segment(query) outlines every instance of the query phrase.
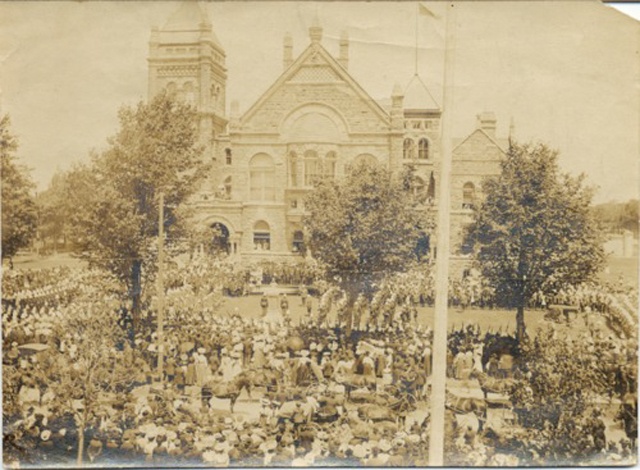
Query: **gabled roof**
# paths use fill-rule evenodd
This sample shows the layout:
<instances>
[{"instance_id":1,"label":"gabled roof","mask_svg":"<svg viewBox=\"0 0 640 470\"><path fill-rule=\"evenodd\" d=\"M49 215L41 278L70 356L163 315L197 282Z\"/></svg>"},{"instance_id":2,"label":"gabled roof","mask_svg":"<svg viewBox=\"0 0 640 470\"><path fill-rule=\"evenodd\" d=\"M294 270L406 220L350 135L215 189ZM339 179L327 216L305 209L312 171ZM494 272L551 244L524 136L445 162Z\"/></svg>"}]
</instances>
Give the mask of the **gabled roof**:
<instances>
[{"instance_id":1,"label":"gabled roof","mask_svg":"<svg viewBox=\"0 0 640 470\"><path fill-rule=\"evenodd\" d=\"M403 106L405 110L437 111L440 111L440 107L431 94L420 76L416 73L409 82L405 90L404 95Z\"/></svg>"},{"instance_id":2,"label":"gabled roof","mask_svg":"<svg viewBox=\"0 0 640 470\"><path fill-rule=\"evenodd\" d=\"M312 42L299 56L241 117L240 120L241 125L249 120L272 95L283 85L297 74L307 64L314 65L318 65L318 61L322 60L330 67L332 72L341 80L350 86L362 100L366 102L369 106L380 119L389 122L390 118L388 113L369 95L337 60L330 54L326 50L321 44Z\"/></svg>"},{"instance_id":3,"label":"gabled roof","mask_svg":"<svg viewBox=\"0 0 640 470\"><path fill-rule=\"evenodd\" d=\"M457 143L454 147L452 151L452 156L456 150L462 146L475 135L479 133L485 137L495 145L502 153L506 155L506 151L501 143L495 138L490 135L484 130L480 128L476 128L473 132L471 132L468 136Z\"/></svg>"}]
</instances>

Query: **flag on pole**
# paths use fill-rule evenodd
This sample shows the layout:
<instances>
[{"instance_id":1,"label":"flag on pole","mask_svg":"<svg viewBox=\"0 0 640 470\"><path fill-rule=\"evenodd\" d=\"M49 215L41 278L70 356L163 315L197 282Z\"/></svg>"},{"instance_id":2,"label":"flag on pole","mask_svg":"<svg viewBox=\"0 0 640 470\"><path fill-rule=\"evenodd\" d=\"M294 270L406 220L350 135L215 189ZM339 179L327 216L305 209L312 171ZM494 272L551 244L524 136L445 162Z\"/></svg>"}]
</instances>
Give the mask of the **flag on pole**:
<instances>
[{"instance_id":1,"label":"flag on pole","mask_svg":"<svg viewBox=\"0 0 640 470\"><path fill-rule=\"evenodd\" d=\"M418 10L420 15L424 16L428 16L437 19L440 17L428 8L422 3L418 3Z\"/></svg>"}]
</instances>

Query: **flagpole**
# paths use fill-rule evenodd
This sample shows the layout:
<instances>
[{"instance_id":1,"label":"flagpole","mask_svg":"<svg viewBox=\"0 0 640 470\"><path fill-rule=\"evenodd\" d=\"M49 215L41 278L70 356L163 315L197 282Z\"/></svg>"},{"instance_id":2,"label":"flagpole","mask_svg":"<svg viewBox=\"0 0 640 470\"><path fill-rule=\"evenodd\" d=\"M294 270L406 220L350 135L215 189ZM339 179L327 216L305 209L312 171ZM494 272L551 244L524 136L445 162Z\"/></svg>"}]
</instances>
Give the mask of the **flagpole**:
<instances>
[{"instance_id":1,"label":"flagpole","mask_svg":"<svg viewBox=\"0 0 640 470\"><path fill-rule=\"evenodd\" d=\"M419 8L419 3L416 3L415 20L415 52L414 71L414 75L418 75L418 30Z\"/></svg>"},{"instance_id":2,"label":"flagpole","mask_svg":"<svg viewBox=\"0 0 640 470\"><path fill-rule=\"evenodd\" d=\"M452 154L452 128L453 106L455 37L455 10L453 0L447 4L444 67L444 90L441 135L441 154L440 195L438 207L437 240L434 325L432 382L431 397L431 417L429 449L429 466L444 466L444 448L446 383L447 341L449 261L450 249L450 182Z\"/></svg>"}]
</instances>

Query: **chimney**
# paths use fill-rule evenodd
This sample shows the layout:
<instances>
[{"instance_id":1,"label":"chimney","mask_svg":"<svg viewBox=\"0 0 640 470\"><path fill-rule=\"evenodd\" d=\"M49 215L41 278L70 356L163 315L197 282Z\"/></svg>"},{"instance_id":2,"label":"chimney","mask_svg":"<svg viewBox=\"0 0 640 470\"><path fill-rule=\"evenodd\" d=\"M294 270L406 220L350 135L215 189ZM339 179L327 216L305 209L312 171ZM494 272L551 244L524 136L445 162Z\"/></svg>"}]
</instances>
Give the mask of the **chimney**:
<instances>
[{"instance_id":1,"label":"chimney","mask_svg":"<svg viewBox=\"0 0 640 470\"><path fill-rule=\"evenodd\" d=\"M283 68L286 70L293 62L293 41L290 33L286 33L284 37L283 44Z\"/></svg>"},{"instance_id":2,"label":"chimney","mask_svg":"<svg viewBox=\"0 0 640 470\"><path fill-rule=\"evenodd\" d=\"M312 43L317 43L321 42L323 33L323 29L320 25L317 15L316 15L309 29L309 33L310 39Z\"/></svg>"},{"instance_id":3,"label":"chimney","mask_svg":"<svg viewBox=\"0 0 640 470\"><path fill-rule=\"evenodd\" d=\"M400 85L396 83L393 89L391 97L392 101L391 113L390 113L392 128L397 130L399 129L403 129L404 123L404 119L403 104L404 94Z\"/></svg>"},{"instance_id":4,"label":"chimney","mask_svg":"<svg viewBox=\"0 0 640 470\"><path fill-rule=\"evenodd\" d=\"M158 26L153 25L155 26L152 26L149 44L151 49L156 50L158 46L160 39L159 37L160 35Z\"/></svg>"},{"instance_id":5,"label":"chimney","mask_svg":"<svg viewBox=\"0 0 640 470\"><path fill-rule=\"evenodd\" d=\"M477 115L477 128L481 129L487 133L490 137L495 138L496 136L496 118L494 112L484 112Z\"/></svg>"},{"instance_id":6,"label":"chimney","mask_svg":"<svg viewBox=\"0 0 640 470\"><path fill-rule=\"evenodd\" d=\"M349 54L349 39L347 31L343 31L341 35L340 42L340 49L338 62L346 69L348 70Z\"/></svg>"}]
</instances>

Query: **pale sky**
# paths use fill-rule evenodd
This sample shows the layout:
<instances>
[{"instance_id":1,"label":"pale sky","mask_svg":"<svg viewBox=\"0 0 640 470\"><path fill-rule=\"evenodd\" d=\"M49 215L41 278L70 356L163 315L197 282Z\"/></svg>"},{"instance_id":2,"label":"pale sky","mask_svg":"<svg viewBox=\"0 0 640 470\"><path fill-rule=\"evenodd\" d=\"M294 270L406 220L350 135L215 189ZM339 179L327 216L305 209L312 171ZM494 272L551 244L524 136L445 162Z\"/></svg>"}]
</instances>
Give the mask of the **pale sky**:
<instances>
[{"instance_id":1,"label":"pale sky","mask_svg":"<svg viewBox=\"0 0 640 470\"><path fill-rule=\"evenodd\" d=\"M475 115L486 110L496 112L499 137L507 137L510 119L514 118L517 140L541 140L560 151L560 163L567 172L587 174L590 182L599 186L596 202L639 198L640 124L640 33L639 22L597 1L541 2L457 2L454 136L464 137L475 128ZM173 2L33 2L0 2L0 84L2 113L10 113L13 132L20 137L19 155L31 169L40 189L44 189L57 168L66 169L74 161L87 160L90 149L104 149L106 138L117 130L117 108L146 98L148 40L152 25L162 26L178 4ZM282 38L287 31L293 35L295 56L308 46L308 28L316 12L324 29L323 45L336 56L341 30L350 33L350 73L374 99L388 99L396 82L405 88L414 73L415 3L405 2L221 2L205 4L218 38L226 50L228 71L227 106L236 98L242 111L246 110L282 73ZM444 2L427 2L439 18L419 17L419 73L438 102L442 102L444 27Z\"/></svg>"}]
</instances>

